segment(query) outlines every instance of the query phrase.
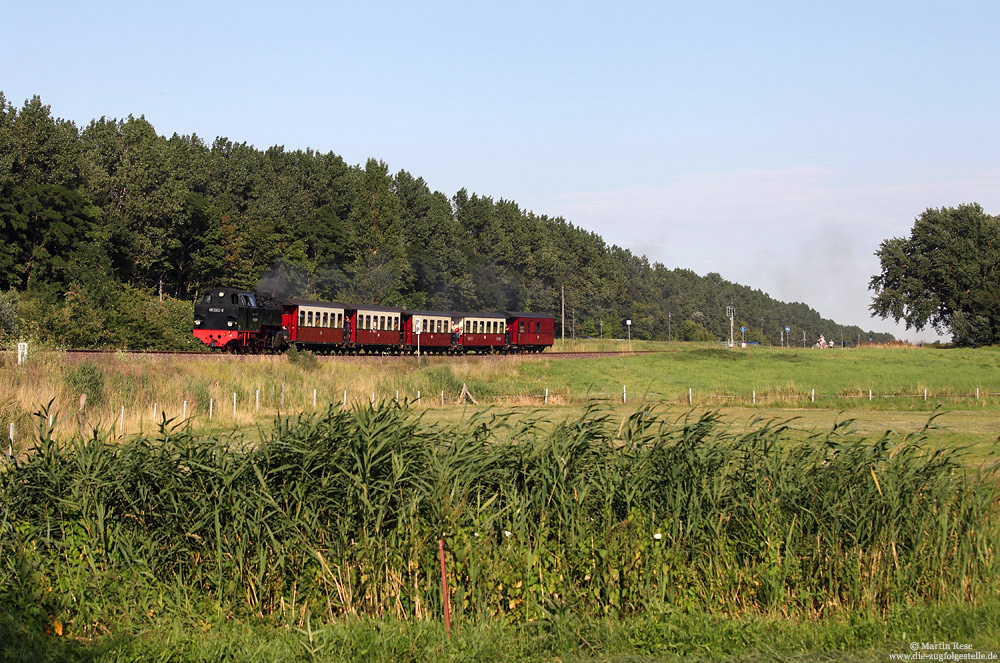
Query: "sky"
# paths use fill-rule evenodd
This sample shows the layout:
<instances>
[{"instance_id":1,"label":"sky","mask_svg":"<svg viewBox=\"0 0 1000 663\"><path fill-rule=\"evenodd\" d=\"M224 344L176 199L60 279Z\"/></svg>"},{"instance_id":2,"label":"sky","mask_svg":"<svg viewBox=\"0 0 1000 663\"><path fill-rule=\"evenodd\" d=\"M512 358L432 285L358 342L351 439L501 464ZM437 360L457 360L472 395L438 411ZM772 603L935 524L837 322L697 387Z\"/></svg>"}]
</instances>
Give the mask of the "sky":
<instances>
[{"instance_id":1,"label":"sky","mask_svg":"<svg viewBox=\"0 0 1000 663\"><path fill-rule=\"evenodd\" d=\"M557 216L664 266L713 273L786 301L805 302L824 317L917 341L938 338L869 315L869 281L880 269L875 253L884 239L908 236L915 218L927 209L977 202L990 214L1000 214L1000 39L1000 4L994 1L688 2L544 2L282 2L55 2L7 3L0 26L0 90L16 107L37 94L56 116L85 127L92 119L145 116L162 136L196 134L210 144L218 136L264 149L276 145L338 154L354 165L373 157L424 179L431 188L452 196L460 189L514 202L538 215Z\"/></svg>"}]
</instances>

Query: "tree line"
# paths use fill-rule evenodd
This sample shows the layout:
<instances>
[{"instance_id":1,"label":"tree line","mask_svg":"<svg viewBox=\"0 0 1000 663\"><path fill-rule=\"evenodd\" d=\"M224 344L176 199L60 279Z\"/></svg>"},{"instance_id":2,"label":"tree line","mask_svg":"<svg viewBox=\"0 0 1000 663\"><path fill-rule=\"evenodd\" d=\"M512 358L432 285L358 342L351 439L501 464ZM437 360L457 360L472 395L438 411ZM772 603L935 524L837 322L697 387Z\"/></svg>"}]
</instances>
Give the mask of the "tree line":
<instances>
[{"instance_id":1,"label":"tree line","mask_svg":"<svg viewBox=\"0 0 1000 663\"><path fill-rule=\"evenodd\" d=\"M85 128L55 116L37 95L16 109L0 91L0 328L8 337L23 336L64 345L142 348L184 346L190 339L190 305L200 289L216 285L264 289L285 295L436 310L529 310L555 314L558 323L563 289L568 317L566 335L624 337L629 319L633 339L720 340L730 334L726 305L736 304L736 327L746 326L746 340L777 344L786 325L793 340L805 333L810 343L821 333L832 339L890 341L892 337L829 321L803 303L779 303L764 293L720 278L652 262L565 220L524 210L514 201L460 191L449 197L403 169L392 174L387 164L372 157L363 166L347 164L338 154L273 147L264 150L220 136L209 144L196 134L160 136L146 118L94 119Z\"/></svg>"}]
</instances>

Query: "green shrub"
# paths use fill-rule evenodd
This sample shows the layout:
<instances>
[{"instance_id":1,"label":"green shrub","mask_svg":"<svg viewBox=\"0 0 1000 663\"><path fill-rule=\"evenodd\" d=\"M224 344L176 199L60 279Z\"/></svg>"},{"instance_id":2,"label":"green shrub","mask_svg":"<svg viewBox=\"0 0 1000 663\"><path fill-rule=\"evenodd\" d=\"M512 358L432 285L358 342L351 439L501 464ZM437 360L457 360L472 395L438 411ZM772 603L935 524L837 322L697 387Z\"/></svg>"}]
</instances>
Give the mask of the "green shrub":
<instances>
[{"instance_id":1,"label":"green shrub","mask_svg":"<svg viewBox=\"0 0 1000 663\"><path fill-rule=\"evenodd\" d=\"M104 371L92 361L85 361L78 364L68 371L66 375L66 382L75 395L86 394L88 404L99 406L105 404L105 397L106 377Z\"/></svg>"},{"instance_id":2,"label":"green shrub","mask_svg":"<svg viewBox=\"0 0 1000 663\"><path fill-rule=\"evenodd\" d=\"M318 360L315 354L308 350L299 350L295 345L290 345L286 353L289 363L304 370L314 370L319 367Z\"/></svg>"}]
</instances>

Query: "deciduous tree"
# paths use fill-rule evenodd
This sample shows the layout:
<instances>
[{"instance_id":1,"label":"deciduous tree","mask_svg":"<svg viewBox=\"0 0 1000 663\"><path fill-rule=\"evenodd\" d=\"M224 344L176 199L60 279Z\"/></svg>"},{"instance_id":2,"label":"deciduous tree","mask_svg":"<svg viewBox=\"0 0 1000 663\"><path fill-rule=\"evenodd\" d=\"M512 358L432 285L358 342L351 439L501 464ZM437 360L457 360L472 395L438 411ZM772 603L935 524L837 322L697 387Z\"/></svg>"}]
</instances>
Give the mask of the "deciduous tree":
<instances>
[{"instance_id":1,"label":"deciduous tree","mask_svg":"<svg viewBox=\"0 0 1000 663\"><path fill-rule=\"evenodd\" d=\"M905 322L907 328L919 330L929 326L940 332L952 332L954 344L975 346L1000 342L1000 219L984 212L978 204L968 204L953 208L928 209L917 218L908 238L893 238L883 241L877 253L881 263L881 272L871 278L870 289L876 294L869 310L879 316Z\"/></svg>"}]
</instances>

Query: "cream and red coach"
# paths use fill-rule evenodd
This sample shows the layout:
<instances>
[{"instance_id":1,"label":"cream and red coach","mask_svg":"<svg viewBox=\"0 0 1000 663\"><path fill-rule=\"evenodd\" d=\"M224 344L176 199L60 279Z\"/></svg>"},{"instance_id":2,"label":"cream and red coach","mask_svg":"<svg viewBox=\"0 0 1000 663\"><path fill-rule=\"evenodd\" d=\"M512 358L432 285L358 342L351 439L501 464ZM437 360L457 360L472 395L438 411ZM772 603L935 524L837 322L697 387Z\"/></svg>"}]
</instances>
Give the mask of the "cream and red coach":
<instances>
[{"instance_id":1,"label":"cream and red coach","mask_svg":"<svg viewBox=\"0 0 1000 663\"><path fill-rule=\"evenodd\" d=\"M497 313L452 313L453 323L459 335L456 345L458 352L492 353L505 351L507 345L506 336L506 329L507 319L505 314Z\"/></svg>"},{"instance_id":2,"label":"cream and red coach","mask_svg":"<svg viewBox=\"0 0 1000 663\"><path fill-rule=\"evenodd\" d=\"M408 310L402 312L403 342L412 352L418 349L422 353L434 353L438 354L452 352L457 339L457 334L453 334L452 314L448 312L432 311L418 311Z\"/></svg>"},{"instance_id":3,"label":"cream and red coach","mask_svg":"<svg viewBox=\"0 0 1000 663\"><path fill-rule=\"evenodd\" d=\"M345 332L349 335L346 340L349 350L364 352L369 354L380 353L399 354L407 350L403 343L403 334L401 326L402 308L360 305L348 307L345 313L347 322Z\"/></svg>"}]
</instances>

